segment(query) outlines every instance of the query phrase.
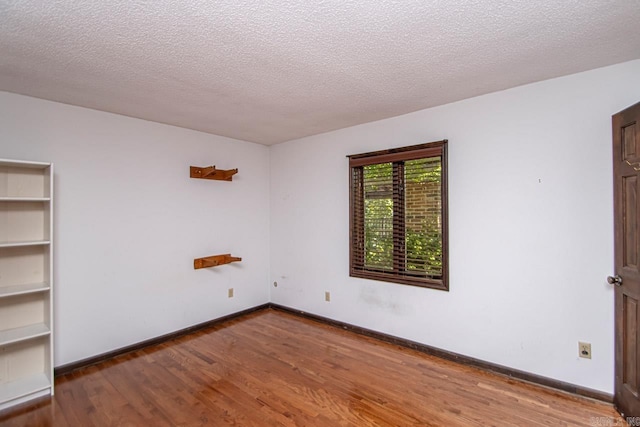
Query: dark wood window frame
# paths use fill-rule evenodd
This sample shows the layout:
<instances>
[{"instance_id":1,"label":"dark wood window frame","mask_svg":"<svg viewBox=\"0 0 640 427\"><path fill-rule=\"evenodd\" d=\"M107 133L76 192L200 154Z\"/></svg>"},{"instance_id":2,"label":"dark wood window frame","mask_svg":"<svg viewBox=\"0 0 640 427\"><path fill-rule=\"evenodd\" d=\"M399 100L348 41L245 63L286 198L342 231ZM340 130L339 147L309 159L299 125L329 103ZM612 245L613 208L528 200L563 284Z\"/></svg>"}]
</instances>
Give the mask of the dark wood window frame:
<instances>
[{"instance_id":1,"label":"dark wood window frame","mask_svg":"<svg viewBox=\"0 0 640 427\"><path fill-rule=\"evenodd\" d=\"M449 291L448 275L448 219L447 174L447 139L429 143L353 155L349 155L350 183L350 276L369 279L424 287ZM406 238L404 180L404 161L440 157L441 167L440 189L441 205L442 269L440 277L414 275L407 272L405 255L406 251ZM363 167L391 162L393 173L393 269L372 268L365 266L365 213L365 197Z\"/></svg>"}]
</instances>

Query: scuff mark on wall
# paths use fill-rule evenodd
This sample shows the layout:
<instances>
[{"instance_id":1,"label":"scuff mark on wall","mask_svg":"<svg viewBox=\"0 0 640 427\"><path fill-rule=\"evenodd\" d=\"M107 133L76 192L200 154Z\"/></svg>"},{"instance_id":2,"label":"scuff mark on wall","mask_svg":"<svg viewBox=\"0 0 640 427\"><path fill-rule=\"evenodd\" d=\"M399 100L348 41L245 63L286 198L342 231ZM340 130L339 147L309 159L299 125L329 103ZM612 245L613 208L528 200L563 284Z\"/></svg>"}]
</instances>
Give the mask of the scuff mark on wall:
<instances>
[{"instance_id":1,"label":"scuff mark on wall","mask_svg":"<svg viewBox=\"0 0 640 427\"><path fill-rule=\"evenodd\" d=\"M381 310L387 311L399 316L409 316L413 311L412 307L404 304L400 304L394 301L394 298L392 294L382 295L380 291L373 287L363 287L360 293L359 298L368 305Z\"/></svg>"}]
</instances>

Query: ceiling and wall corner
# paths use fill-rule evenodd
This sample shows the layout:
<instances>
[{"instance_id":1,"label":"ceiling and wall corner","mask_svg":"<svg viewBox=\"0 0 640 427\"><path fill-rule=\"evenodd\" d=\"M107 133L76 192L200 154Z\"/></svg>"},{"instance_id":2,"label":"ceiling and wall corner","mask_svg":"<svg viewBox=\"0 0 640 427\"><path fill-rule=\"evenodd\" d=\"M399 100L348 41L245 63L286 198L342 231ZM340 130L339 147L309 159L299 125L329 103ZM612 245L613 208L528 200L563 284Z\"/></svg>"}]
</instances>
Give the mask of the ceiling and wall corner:
<instances>
[{"instance_id":1,"label":"ceiling and wall corner","mask_svg":"<svg viewBox=\"0 0 640 427\"><path fill-rule=\"evenodd\" d=\"M68 1L14 0L0 3L0 90L121 114L268 145L402 114L524 84L640 58L640 8L634 0L541 1L503 0L385 2L380 0L338 1L223 0L219 1Z\"/></svg>"}]
</instances>

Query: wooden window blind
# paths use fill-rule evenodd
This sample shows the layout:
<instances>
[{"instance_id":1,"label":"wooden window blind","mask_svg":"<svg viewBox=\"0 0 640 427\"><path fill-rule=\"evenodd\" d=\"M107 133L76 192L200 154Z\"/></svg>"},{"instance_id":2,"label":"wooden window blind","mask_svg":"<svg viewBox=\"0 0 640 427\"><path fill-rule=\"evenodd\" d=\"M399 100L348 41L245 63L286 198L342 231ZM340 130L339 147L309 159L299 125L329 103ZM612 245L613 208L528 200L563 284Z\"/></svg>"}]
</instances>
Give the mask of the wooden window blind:
<instances>
[{"instance_id":1,"label":"wooden window blind","mask_svg":"<svg viewBox=\"0 0 640 427\"><path fill-rule=\"evenodd\" d=\"M447 207L446 156L447 140L425 144L348 156L350 165L350 272L351 276L448 290L447 251Z\"/></svg>"}]
</instances>

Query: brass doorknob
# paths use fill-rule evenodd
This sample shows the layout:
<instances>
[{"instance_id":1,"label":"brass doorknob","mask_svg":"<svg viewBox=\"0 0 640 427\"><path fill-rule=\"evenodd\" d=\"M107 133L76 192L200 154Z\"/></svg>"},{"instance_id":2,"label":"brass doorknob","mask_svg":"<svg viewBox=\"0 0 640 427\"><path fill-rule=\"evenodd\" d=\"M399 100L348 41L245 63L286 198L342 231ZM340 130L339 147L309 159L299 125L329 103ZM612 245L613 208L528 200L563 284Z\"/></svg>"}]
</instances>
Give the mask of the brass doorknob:
<instances>
[{"instance_id":1,"label":"brass doorknob","mask_svg":"<svg viewBox=\"0 0 640 427\"><path fill-rule=\"evenodd\" d=\"M620 286L622 285L622 277L618 275L614 275L616 276L609 276L607 277L607 281L608 283L613 285Z\"/></svg>"}]
</instances>

